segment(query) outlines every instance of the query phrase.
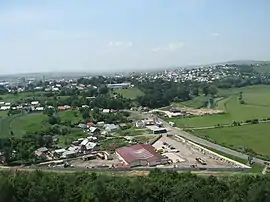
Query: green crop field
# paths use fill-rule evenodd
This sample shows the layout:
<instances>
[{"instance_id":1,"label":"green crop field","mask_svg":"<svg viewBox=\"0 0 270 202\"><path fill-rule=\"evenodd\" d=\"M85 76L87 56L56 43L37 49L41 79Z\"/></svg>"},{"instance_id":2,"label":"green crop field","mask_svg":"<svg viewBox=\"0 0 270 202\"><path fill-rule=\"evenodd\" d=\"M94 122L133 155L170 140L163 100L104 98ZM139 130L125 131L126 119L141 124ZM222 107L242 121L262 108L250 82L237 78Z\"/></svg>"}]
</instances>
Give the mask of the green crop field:
<instances>
[{"instance_id":1,"label":"green crop field","mask_svg":"<svg viewBox=\"0 0 270 202\"><path fill-rule=\"evenodd\" d=\"M120 94L124 96L126 98L132 99L136 99L138 97L143 95L144 93L139 89L135 87L133 88L124 89L118 90L114 90L115 92Z\"/></svg>"},{"instance_id":2,"label":"green crop field","mask_svg":"<svg viewBox=\"0 0 270 202\"><path fill-rule=\"evenodd\" d=\"M270 149L269 145L270 139L270 123L263 123L259 124L249 125L234 127L229 127L210 129L194 130L194 134L200 137L205 138L223 145L227 147L242 151L241 147L246 147L250 148L256 152L265 155L270 156Z\"/></svg>"},{"instance_id":3,"label":"green crop field","mask_svg":"<svg viewBox=\"0 0 270 202\"><path fill-rule=\"evenodd\" d=\"M234 121L244 121L249 119L262 118L270 117L270 86L258 85L260 86L251 86L244 88L235 89L230 91L231 93L226 92L229 97L219 101L217 104L217 108L224 110L227 114L217 115L211 115L199 117L183 118L173 118L169 120L175 122L178 127L200 127L213 126L219 124L230 124ZM238 92L243 91L243 99L247 104L240 104L238 100ZM225 91L222 92L225 93Z\"/></svg>"}]
</instances>

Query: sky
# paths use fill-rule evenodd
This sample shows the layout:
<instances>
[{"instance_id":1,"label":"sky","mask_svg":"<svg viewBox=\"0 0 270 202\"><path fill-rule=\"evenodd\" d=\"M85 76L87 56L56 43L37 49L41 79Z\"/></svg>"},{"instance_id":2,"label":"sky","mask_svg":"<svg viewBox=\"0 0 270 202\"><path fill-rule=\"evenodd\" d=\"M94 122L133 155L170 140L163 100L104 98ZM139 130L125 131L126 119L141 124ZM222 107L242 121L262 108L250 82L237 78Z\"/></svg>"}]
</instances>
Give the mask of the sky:
<instances>
[{"instance_id":1,"label":"sky","mask_svg":"<svg viewBox=\"0 0 270 202\"><path fill-rule=\"evenodd\" d=\"M43 1L31 0L0 0L0 74L40 72L50 72L73 71L104 72L145 70L181 66L204 64L234 60L270 60L270 0L264 0L146 0L47 0Z\"/></svg>"}]
</instances>

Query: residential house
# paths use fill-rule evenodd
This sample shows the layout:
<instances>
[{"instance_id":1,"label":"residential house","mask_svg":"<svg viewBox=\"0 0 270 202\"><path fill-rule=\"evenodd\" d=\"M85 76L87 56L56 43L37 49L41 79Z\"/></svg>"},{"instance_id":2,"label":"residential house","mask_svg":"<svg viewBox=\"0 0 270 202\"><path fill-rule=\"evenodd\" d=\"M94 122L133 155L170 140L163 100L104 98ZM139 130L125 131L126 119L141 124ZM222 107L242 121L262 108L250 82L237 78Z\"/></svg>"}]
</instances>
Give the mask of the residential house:
<instances>
[{"instance_id":1,"label":"residential house","mask_svg":"<svg viewBox=\"0 0 270 202\"><path fill-rule=\"evenodd\" d=\"M87 146L85 147L87 151L93 151L97 145L97 143L93 142L89 142L85 145Z\"/></svg>"},{"instance_id":2,"label":"residential house","mask_svg":"<svg viewBox=\"0 0 270 202\"><path fill-rule=\"evenodd\" d=\"M67 150L63 148L60 149L56 149L54 152L54 156L60 158L58 157L62 156L62 154Z\"/></svg>"},{"instance_id":3,"label":"residential house","mask_svg":"<svg viewBox=\"0 0 270 202\"><path fill-rule=\"evenodd\" d=\"M97 143L93 142L92 142L88 139L87 138L85 139L80 143L81 149L83 152L90 151L91 149L91 151L96 147Z\"/></svg>"},{"instance_id":4,"label":"residential house","mask_svg":"<svg viewBox=\"0 0 270 202\"><path fill-rule=\"evenodd\" d=\"M119 126L114 124L106 124L104 125L105 131L110 132L117 132L115 131L119 130Z\"/></svg>"},{"instance_id":5,"label":"residential house","mask_svg":"<svg viewBox=\"0 0 270 202\"><path fill-rule=\"evenodd\" d=\"M106 113L110 113L110 109L103 109L103 111L101 112Z\"/></svg>"},{"instance_id":6,"label":"residential house","mask_svg":"<svg viewBox=\"0 0 270 202\"><path fill-rule=\"evenodd\" d=\"M146 119L148 120L143 120L145 126L148 126L155 125L155 121L152 119Z\"/></svg>"},{"instance_id":7,"label":"residential house","mask_svg":"<svg viewBox=\"0 0 270 202\"><path fill-rule=\"evenodd\" d=\"M35 105L39 105L39 101L33 101L32 100L31 105L37 106Z\"/></svg>"},{"instance_id":8,"label":"residential house","mask_svg":"<svg viewBox=\"0 0 270 202\"><path fill-rule=\"evenodd\" d=\"M66 110L66 107L64 106L58 106L58 110L62 111Z\"/></svg>"},{"instance_id":9,"label":"residential house","mask_svg":"<svg viewBox=\"0 0 270 202\"><path fill-rule=\"evenodd\" d=\"M47 158L47 154L49 150L47 149L49 148L43 147L40 148L35 151L35 155L38 157L45 158Z\"/></svg>"},{"instance_id":10,"label":"residential house","mask_svg":"<svg viewBox=\"0 0 270 202\"><path fill-rule=\"evenodd\" d=\"M88 139L88 140L93 142L97 142L98 138L97 140L97 137L93 136L90 136L86 138Z\"/></svg>"},{"instance_id":11,"label":"residential house","mask_svg":"<svg viewBox=\"0 0 270 202\"><path fill-rule=\"evenodd\" d=\"M89 127L93 126L95 124L92 122L88 122L87 125Z\"/></svg>"},{"instance_id":12,"label":"residential house","mask_svg":"<svg viewBox=\"0 0 270 202\"><path fill-rule=\"evenodd\" d=\"M52 90L54 92L59 91L61 90L57 87L53 87Z\"/></svg>"},{"instance_id":13,"label":"residential house","mask_svg":"<svg viewBox=\"0 0 270 202\"><path fill-rule=\"evenodd\" d=\"M105 122L101 121L102 122L97 122L96 126L97 125L99 127L103 127L105 124Z\"/></svg>"},{"instance_id":14,"label":"residential house","mask_svg":"<svg viewBox=\"0 0 270 202\"><path fill-rule=\"evenodd\" d=\"M67 105L64 105L64 106L66 110L71 109L71 106Z\"/></svg>"},{"instance_id":15,"label":"residential house","mask_svg":"<svg viewBox=\"0 0 270 202\"><path fill-rule=\"evenodd\" d=\"M93 136L97 136L100 135L100 129L96 127L90 127L89 129L91 133Z\"/></svg>"},{"instance_id":16,"label":"residential house","mask_svg":"<svg viewBox=\"0 0 270 202\"><path fill-rule=\"evenodd\" d=\"M82 123L77 126L82 129L86 129L87 127L87 125L86 124L82 124Z\"/></svg>"},{"instance_id":17,"label":"residential house","mask_svg":"<svg viewBox=\"0 0 270 202\"><path fill-rule=\"evenodd\" d=\"M38 111L44 111L44 107L36 107L35 110Z\"/></svg>"},{"instance_id":18,"label":"residential house","mask_svg":"<svg viewBox=\"0 0 270 202\"><path fill-rule=\"evenodd\" d=\"M10 109L12 107L8 106L2 106L0 109L1 111L5 111Z\"/></svg>"},{"instance_id":19,"label":"residential house","mask_svg":"<svg viewBox=\"0 0 270 202\"><path fill-rule=\"evenodd\" d=\"M76 151L68 151L70 150L66 151L62 154L60 158L71 158L76 157L76 156L78 152Z\"/></svg>"}]
</instances>

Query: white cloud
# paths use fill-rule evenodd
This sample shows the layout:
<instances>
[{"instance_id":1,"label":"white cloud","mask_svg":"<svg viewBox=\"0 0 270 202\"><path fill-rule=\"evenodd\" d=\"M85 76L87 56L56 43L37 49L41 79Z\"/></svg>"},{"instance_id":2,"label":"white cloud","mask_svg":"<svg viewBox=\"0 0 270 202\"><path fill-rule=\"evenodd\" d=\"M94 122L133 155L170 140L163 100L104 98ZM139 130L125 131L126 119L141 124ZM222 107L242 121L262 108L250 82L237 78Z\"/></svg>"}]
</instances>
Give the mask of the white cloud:
<instances>
[{"instance_id":1,"label":"white cloud","mask_svg":"<svg viewBox=\"0 0 270 202\"><path fill-rule=\"evenodd\" d=\"M182 42L178 43L171 43L168 45L164 47L157 47L152 49L152 51L156 52L167 51L174 51L178 50L183 47L184 43Z\"/></svg>"},{"instance_id":2,"label":"white cloud","mask_svg":"<svg viewBox=\"0 0 270 202\"><path fill-rule=\"evenodd\" d=\"M111 47L130 47L134 44L131 42L126 42L120 41L116 41L114 42L110 42L109 45Z\"/></svg>"},{"instance_id":3,"label":"white cloud","mask_svg":"<svg viewBox=\"0 0 270 202\"><path fill-rule=\"evenodd\" d=\"M211 33L212 38L213 37L217 37L220 36L220 33L214 32L215 33Z\"/></svg>"}]
</instances>

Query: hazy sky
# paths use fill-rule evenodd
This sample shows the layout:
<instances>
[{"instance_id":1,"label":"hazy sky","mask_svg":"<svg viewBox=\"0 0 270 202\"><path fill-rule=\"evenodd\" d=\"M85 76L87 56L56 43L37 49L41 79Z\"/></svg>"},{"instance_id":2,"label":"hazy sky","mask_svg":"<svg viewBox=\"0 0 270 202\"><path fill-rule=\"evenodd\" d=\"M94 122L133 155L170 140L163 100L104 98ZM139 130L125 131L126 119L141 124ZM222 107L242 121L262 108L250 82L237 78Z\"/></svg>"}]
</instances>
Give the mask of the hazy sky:
<instances>
[{"instance_id":1,"label":"hazy sky","mask_svg":"<svg viewBox=\"0 0 270 202\"><path fill-rule=\"evenodd\" d=\"M23 72L65 71L87 71L92 72L158 68L164 67L188 65L242 59L270 60L270 0L264 0L46 0L42 1L36 0L0 0L0 74Z\"/></svg>"}]
</instances>

